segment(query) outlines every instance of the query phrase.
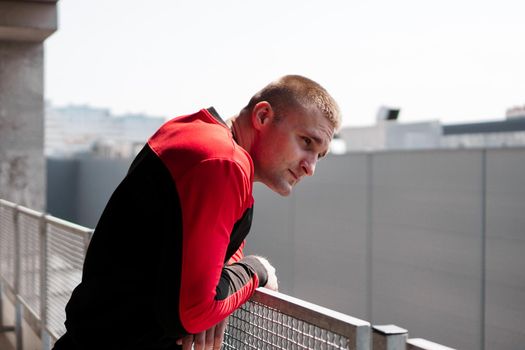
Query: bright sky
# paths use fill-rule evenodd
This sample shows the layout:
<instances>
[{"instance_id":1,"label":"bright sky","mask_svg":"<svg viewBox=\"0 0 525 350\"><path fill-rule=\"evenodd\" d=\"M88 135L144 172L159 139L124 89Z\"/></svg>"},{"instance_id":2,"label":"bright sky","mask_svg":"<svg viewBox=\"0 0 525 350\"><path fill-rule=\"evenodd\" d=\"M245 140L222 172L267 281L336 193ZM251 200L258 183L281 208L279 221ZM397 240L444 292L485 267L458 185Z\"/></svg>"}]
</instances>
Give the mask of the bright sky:
<instances>
[{"instance_id":1,"label":"bright sky","mask_svg":"<svg viewBox=\"0 0 525 350\"><path fill-rule=\"evenodd\" d=\"M525 104L525 0L515 0L281 0L254 1L246 0L89 0L59 0L59 30L46 41L46 99L59 106L71 103L110 108L115 113L135 112L167 117L188 113L213 105L226 118L239 111L253 94L269 82L285 74L301 74L320 82L339 102L346 126L369 125L374 123L377 110L383 105L401 108L400 121L440 120L447 123L502 119L507 108Z\"/></svg>"}]
</instances>

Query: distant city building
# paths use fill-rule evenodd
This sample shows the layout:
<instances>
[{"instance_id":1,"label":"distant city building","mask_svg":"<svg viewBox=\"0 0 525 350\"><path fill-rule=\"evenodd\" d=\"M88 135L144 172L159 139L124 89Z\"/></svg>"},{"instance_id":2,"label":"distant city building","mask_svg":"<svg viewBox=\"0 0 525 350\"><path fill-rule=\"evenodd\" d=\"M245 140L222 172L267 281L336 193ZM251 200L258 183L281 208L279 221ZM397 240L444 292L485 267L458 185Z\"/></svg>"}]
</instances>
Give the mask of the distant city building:
<instances>
[{"instance_id":1,"label":"distant city building","mask_svg":"<svg viewBox=\"0 0 525 350\"><path fill-rule=\"evenodd\" d=\"M346 151L371 151L397 149L423 149L436 148L440 147L440 140L442 132L440 123L437 121L403 124L389 120L379 121L375 126L363 127L342 128L339 133L340 138L346 142Z\"/></svg>"},{"instance_id":2,"label":"distant city building","mask_svg":"<svg viewBox=\"0 0 525 350\"><path fill-rule=\"evenodd\" d=\"M506 115L507 119L496 121L472 123L443 125L438 121L410 123L399 123L397 120L399 109L380 108L378 113L377 124L365 127L350 127L342 128L339 134L340 139L344 141L347 152L360 151L425 149L446 148L483 148L506 147L525 147L525 106L508 109Z\"/></svg>"},{"instance_id":3,"label":"distant city building","mask_svg":"<svg viewBox=\"0 0 525 350\"><path fill-rule=\"evenodd\" d=\"M478 148L487 147L491 148L496 147L521 147L525 146L525 118L519 118L513 117L505 120L488 122L448 125L443 125L442 147L451 148Z\"/></svg>"},{"instance_id":4,"label":"distant city building","mask_svg":"<svg viewBox=\"0 0 525 350\"><path fill-rule=\"evenodd\" d=\"M108 109L77 105L62 107L54 107L47 103L45 117L45 155L51 157L70 157L86 154L110 158L121 157L133 157L144 144L148 138L154 132L165 122L164 118L150 116L138 114L131 114L119 116L112 115Z\"/></svg>"},{"instance_id":5,"label":"distant city building","mask_svg":"<svg viewBox=\"0 0 525 350\"><path fill-rule=\"evenodd\" d=\"M525 106L508 108L505 119L497 121L443 125L438 121L407 123L398 123L399 108L380 107L377 116L377 123L371 126L342 128L331 146L331 153L338 154L355 151L402 150L445 148L525 147ZM54 107L48 104L46 108L45 131L45 154L49 157L67 157L90 156L106 158L130 158L137 154L149 137L165 122L164 118L135 114L113 116L108 109L77 105L62 107Z\"/></svg>"},{"instance_id":6,"label":"distant city building","mask_svg":"<svg viewBox=\"0 0 525 350\"><path fill-rule=\"evenodd\" d=\"M507 119L516 118L525 118L525 105L521 106L517 106L507 109L506 113L506 117Z\"/></svg>"}]
</instances>

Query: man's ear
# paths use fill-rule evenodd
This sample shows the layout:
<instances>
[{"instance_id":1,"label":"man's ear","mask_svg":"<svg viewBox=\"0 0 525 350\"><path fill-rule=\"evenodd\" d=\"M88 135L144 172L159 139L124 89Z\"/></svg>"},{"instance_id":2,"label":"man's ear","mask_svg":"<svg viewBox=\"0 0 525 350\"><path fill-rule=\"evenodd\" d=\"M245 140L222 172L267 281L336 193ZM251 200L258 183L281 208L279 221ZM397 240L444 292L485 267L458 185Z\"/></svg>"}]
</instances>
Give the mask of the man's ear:
<instances>
[{"instance_id":1,"label":"man's ear","mask_svg":"<svg viewBox=\"0 0 525 350\"><path fill-rule=\"evenodd\" d=\"M261 101L256 104L253 109L251 117L253 126L256 130L260 130L264 127L269 124L274 117L274 111L272 107L269 102L265 101Z\"/></svg>"}]
</instances>

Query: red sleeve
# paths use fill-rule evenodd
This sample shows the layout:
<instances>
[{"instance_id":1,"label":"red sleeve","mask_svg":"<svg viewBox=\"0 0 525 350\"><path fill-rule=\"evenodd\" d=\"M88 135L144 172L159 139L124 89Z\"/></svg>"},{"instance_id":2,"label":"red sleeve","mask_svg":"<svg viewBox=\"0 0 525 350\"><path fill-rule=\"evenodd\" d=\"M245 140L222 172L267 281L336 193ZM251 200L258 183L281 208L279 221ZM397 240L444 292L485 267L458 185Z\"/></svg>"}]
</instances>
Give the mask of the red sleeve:
<instances>
[{"instance_id":1,"label":"red sleeve","mask_svg":"<svg viewBox=\"0 0 525 350\"><path fill-rule=\"evenodd\" d=\"M181 203L183 227L183 247L181 285L179 305L180 309L180 319L183 326L189 333L197 333L207 329L219 322L248 300L258 286L258 277L254 269L247 265L239 277L228 268L224 268L224 261L232 228L237 220L241 217L251 200L251 184L247 175L237 163L227 160L214 159L204 161L195 166L176 183ZM217 298L217 289L222 274L229 274L228 278L233 279L237 287L225 297Z\"/></svg>"},{"instance_id":2,"label":"red sleeve","mask_svg":"<svg viewBox=\"0 0 525 350\"><path fill-rule=\"evenodd\" d=\"M245 245L245 241L244 240L241 244L241 245L237 251L232 255L227 264L230 265L234 263L239 262L244 256L243 249Z\"/></svg>"}]
</instances>

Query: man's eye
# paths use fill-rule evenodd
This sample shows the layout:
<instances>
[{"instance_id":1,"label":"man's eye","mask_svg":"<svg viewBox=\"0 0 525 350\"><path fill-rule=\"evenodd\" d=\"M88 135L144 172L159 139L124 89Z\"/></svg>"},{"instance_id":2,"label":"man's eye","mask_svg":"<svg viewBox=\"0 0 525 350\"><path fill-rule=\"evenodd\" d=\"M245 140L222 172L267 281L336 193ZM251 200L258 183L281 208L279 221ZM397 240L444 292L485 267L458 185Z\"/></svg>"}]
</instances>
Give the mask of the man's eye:
<instances>
[{"instance_id":1,"label":"man's eye","mask_svg":"<svg viewBox=\"0 0 525 350\"><path fill-rule=\"evenodd\" d=\"M311 139L307 137L303 137L303 139L306 145L310 145L312 142L312 140Z\"/></svg>"}]
</instances>

